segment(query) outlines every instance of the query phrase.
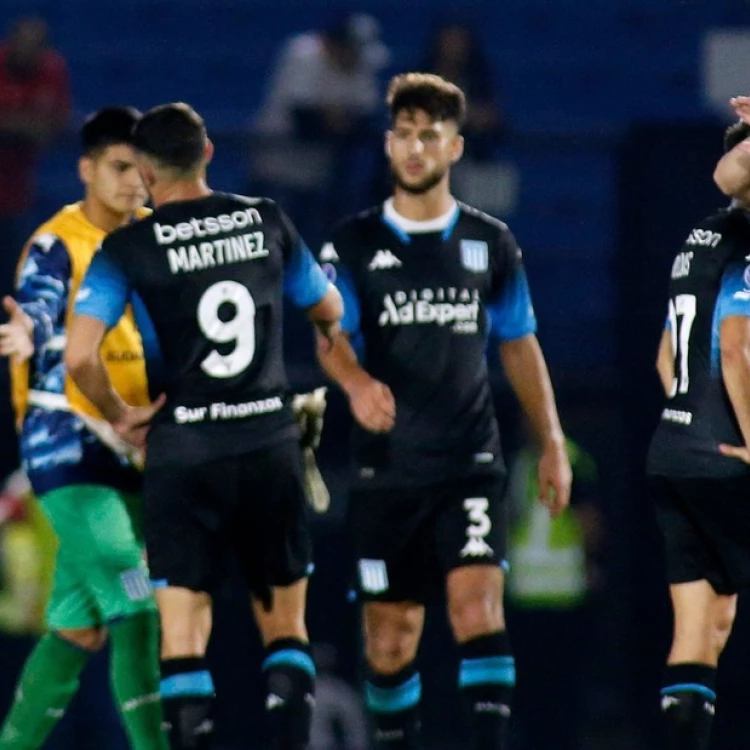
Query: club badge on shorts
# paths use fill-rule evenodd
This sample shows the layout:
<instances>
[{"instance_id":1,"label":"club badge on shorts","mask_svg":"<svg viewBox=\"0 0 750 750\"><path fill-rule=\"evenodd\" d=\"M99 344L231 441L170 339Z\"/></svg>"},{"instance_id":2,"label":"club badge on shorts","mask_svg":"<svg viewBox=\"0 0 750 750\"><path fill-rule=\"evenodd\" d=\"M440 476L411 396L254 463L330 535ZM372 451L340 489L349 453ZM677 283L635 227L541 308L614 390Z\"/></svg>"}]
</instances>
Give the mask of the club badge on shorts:
<instances>
[{"instance_id":1,"label":"club badge on shorts","mask_svg":"<svg viewBox=\"0 0 750 750\"><path fill-rule=\"evenodd\" d=\"M461 261L464 268L475 273L481 273L487 270L488 266L488 245L486 241L470 240L461 240L460 245Z\"/></svg>"}]
</instances>

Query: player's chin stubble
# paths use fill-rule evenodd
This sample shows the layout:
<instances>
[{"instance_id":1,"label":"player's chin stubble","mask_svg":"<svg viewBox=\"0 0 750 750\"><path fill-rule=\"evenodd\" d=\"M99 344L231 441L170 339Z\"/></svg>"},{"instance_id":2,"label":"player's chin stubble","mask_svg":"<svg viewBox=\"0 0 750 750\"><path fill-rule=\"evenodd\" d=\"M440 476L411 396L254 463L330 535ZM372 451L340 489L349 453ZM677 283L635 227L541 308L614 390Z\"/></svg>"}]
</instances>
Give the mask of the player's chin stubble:
<instances>
[{"instance_id":1,"label":"player's chin stubble","mask_svg":"<svg viewBox=\"0 0 750 750\"><path fill-rule=\"evenodd\" d=\"M437 185L443 178L445 174L445 170L441 171L437 171L425 177L422 181L415 183L405 182L395 168L391 166L391 173L394 184L400 189L405 192L414 195L421 195L427 193Z\"/></svg>"}]
</instances>

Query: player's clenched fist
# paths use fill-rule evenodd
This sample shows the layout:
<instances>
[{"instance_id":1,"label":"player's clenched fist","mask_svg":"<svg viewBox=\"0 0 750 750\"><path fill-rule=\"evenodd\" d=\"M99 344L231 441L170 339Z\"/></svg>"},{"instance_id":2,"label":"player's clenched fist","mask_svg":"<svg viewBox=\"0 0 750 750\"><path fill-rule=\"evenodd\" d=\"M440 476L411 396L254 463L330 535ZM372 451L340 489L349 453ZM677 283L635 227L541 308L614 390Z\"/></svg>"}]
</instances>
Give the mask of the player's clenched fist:
<instances>
[{"instance_id":1,"label":"player's clenched fist","mask_svg":"<svg viewBox=\"0 0 750 750\"><path fill-rule=\"evenodd\" d=\"M359 424L369 431L378 433L390 431L394 427L396 413L395 400L391 391L387 385L373 378L369 378L363 380L350 390L349 397L352 413Z\"/></svg>"}]
</instances>

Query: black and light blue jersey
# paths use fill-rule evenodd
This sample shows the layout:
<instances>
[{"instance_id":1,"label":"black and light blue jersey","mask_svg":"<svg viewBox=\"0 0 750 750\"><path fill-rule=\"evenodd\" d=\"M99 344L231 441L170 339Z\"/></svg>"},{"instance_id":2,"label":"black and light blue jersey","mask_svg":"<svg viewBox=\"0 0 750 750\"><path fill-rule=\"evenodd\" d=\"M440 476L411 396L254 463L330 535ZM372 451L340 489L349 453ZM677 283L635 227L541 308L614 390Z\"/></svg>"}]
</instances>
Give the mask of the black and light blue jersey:
<instances>
[{"instance_id":1,"label":"black and light blue jersey","mask_svg":"<svg viewBox=\"0 0 750 750\"><path fill-rule=\"evenodd\" d=\"M296 434L296 426L287 401L287 382L282 349L283 295L303 309L318 303L329 290L329 282L285 214L270 200L215 193L202 199L164 204L142 221L109 235L91 264L75 312L98 318L110 326L120 317L127 298L137 292L151 318L162 357L162 385L168 401L157 416L149 434L147 460L150 465L205 460L244 453Z\"/></svg>"},{"instance_id":2,"label":"black and light blue jersey","mask_svg":"<svg viewBox=\"0 0 750 750\"><path fill-rule=\"evenodd\" d=\"M369 374L390 386L396 401L395 429L385 435L374 435L355 425L353 439L356 481L366 486L426 484L469 474L502 471L498 430L489 383L486 356L487 339L512 340L536 333L536 323L520 251L507 225L459 202L444 216L431 222L411 222L398 215L390 202L339 224L318 257L344 298L345 310L343 324Z\"/></svg>"},{"instance_id":3,"label":"black and light blue jersey","mask_svg":"<svg viewBox=\"0 0 750 750\"><path fill-rule=\"evenodd\" d=\"M680 477L729 476L748 473L748 467L741 462L721 455L717 446L722 443L742 445L743 440L723 381L720 352L720 326L728 316L750 316L750 215L742 209L734 208L709 217L692 230L673 262L665 327L671 338L671 346L674 357L674 380L650 447L648 462L649 474Z\"/></svg>"}]
</instances>

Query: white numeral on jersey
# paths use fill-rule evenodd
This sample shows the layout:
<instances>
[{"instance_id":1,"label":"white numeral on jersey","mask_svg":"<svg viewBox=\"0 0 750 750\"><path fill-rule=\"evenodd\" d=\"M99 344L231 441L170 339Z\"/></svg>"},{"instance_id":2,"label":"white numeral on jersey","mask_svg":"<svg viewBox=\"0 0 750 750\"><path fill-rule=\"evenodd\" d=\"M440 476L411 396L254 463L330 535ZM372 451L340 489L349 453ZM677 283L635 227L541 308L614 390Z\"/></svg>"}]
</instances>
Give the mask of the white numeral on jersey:
<instances>
[{"instance_id":1,"label":"white numeral on jersey","mask_svg":"<svg viewBox=\"0 0 750 750\"><path fill-rule=\"evenodd\" d=\"M198 323L205 336L212 342L221 343L235 342L235 347L231 353L223 355L214 349L201 363L202 370L214 378L228 378L237 375L249 366L254 357L256 342L254 325L256 309L254 300L246 287L236 282L227 280L215 283L205 291L200 300L197 312ZM234 307L233 316L225 321L219 318L219 309L225 302Z\"/></svg>"},{"instance_id":2,"label":"white numeral on jersey","mask_svg":"<svg viewBox=\"0 0 750 750\"><path fill-rule=\"evenodd\" d=\"M669 318L671 335L672 351L675 358L675 376L669 398L673 397L679 393L684 394L688 392L689 386L688 356L690 335L696 314L696 295L682 294L669 301ZM676 360L679 353L679 362Z\"/></svg>"},{"instance_id":3,"label":"white numeral on jersey","mask_svg":"<svg viewBox=\"0 0 750 750\"><path fill-rule=\"evenodd\" d=\"M463 507L467 511L469 520L471 524L467 529L467 536L474 537L485 537L492 528L492 524L487 512L489 507L489 503L487 498L469 498L464 500Z\"/></svg>"}]
</instances>

